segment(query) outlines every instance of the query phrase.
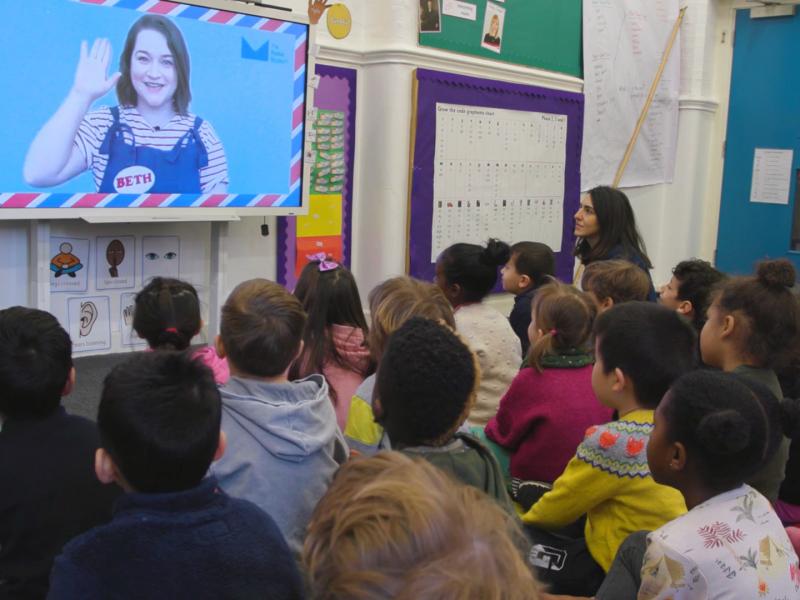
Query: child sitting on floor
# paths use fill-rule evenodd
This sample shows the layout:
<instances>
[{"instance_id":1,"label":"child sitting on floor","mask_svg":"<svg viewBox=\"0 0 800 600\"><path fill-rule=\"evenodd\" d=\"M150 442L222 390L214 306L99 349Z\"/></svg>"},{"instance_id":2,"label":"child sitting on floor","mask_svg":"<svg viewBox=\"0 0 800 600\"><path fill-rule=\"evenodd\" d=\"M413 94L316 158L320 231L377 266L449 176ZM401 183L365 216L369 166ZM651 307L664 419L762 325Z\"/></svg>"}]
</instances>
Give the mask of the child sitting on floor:
<instances>
[{"instance_id":1,"label":"child sitting on floor","mask_svg":"<svg viewBox=\"0 0 800 600\"><path fill-rule=\"evenodd\" d=\"M644 301L648 299L651 284L646 272L636 265L630 262L622 260L609 260L590 263L585 269L582 277L581 288L590 295L597 306L599 313L607 310L613 306L624 302L637 301Z\"/></svg>"},{"instance_id":2,"label":"child sitting on floor","mask_svg":"<svg viewBox=\"0 0 800 600\"><path fill-rule=\"evenodd\" d=\"M537 290L554 276L555 268L555 259L554 254L550 247L542 243L525 241L513 244L510 248L511 256L501 270L503 290L515 295L514 306L509 317L509 321L514 331L520 340L523 358L527 355L530 344L528 329L531 319L531 306Z\"/></svg>"},{"instance_id":3,"label":"child sitting on floor","mask_svg":"<svg viewBox=\"0 0 800 600\"><path fill-rule=\"evenodd\" d=\"M522 359L520 342L507 319L483 301L497 282L497 268L506 263L511 255L509 245L495 239L490 239L485 247L473 244L459 243L446 248L439 256L436 263L436 283L442 290L454 309L457 328L477 357L481 374L481 381L474 408L469 415L469 424L484 426L497 411L500 399L518 372Z\"/></svg>"},{"instance_id":4,"label":"child sitting on floor","mask_svg":"<svg viewBox=\"0 0 800 600\"><path fill-rule=\"evenodd\" d=\"M423 458L467 484L476 487L494 498L502 506L513 513L500 467L492 453L475 438L465 433L456 433L473 405L479 374L474 355L462 340L445 325L424 318L414 317L401 326L390 338L377 374L376 401L373 407L378 422L385 428L393 448L409 455Z\"/></svg>"},{"instance_id":5,"label":"child sitting on floor","mask_svg":"<svg viewBox=\"0 0 800 600\"><path fill-rule=\"evenodd\" d=\"M105 379L98 415L101 444L94 463L97 476L103 483L118 483L127 493L116 503L113 520L71 541L57 559L51 577L50 599L141 598L251 598L300 599L303 593L299 574L285 541L274 521L250 502L231 498L220 490L214 478L203 479L210 463L225 452L225 436L220 431L221 397L210 370L181 352L138 353L113 369Z\"/></svg>"},{"instance_id":6,"label":"child sitting on floor","mask_svg":"<svg viewBox=\"0 0 800 600\"><path fill-rule=\"evenodd\" d=\"M328 387L323 375L313 374L301 380L289 381L288 374L290 365L301 353L305 315L298 299L276 283L261 279L253 279L242 283L233 290L223 306L217 348L220 355L228 358L232 377L222 389L222 429L227 436L229 451L210 468L223 489L233 496L250 500L274 518L294 553L299 555L306 526L314 507L327 488L335 471L347 458L348 452L328 396Z\"/></svg>"},{"instance_id":7,"label":"child sitting on floor","mask_svg":"<svg viewBox=\"0 0 800 600\"><path fill-rule=\"evenodd\" d=\"M695 366L695 336L692 327L675 312L650 302L629 302L614 307L599 316L595 325L595 363L592 375L592 385L599 402L619 412L619 421L591 428L564 472L554 483L552 490L543 495L522 517L523 522L531 526L529 533L541 556L537 562L542 578L552 583L555 592L589 596L597 590L622 541L635 530L654 530L686 511L683 499L676 490L654 483L647 466L646 451L655 409L671 383ZM545 548L565 546L557 531L579 519L586 514L584 533L589 557L575 551L575 543L563 563L549 559Z\"/></svg>"},{"instance_id":8,"label":"child sitting on floor","mask_svg":"<svg viewBox=\"0 0 800 600\"><path fill-rule=\"evenodd\" d=\"M302 270L294 294L300 301L307 315L303 338L303 351L290 370L290 379L299 379L315 373L321 373L328 383L330 398L334 405L339 427L344 431L353 394L373 368L366 340L368 330L355 280L351 272L338 263L321 253L310 257L311 261Z\"/></svg>"},{"instance_id":9,"label":"child sitting on floor","mask_svg":"<svg viewBox=\"0 0 800 600\"><path fill-rule=\"evenodd\" d=\"M133 329L140 338L146 340L151 350L175 350L182 351L189 348L192 338L199 334L203 326L200 311L200 303L196 289L188 282L170 278L155 277L136 295L132 325ZM196 351L194 355L205 363L214 373L217 384L224 384L230 376L227 361L219 356L213 346L204 346Z\"/></svg>"},{"instance_id":10,"label":"child sitting on floor","mask_svg":"<svg viewBox=\"0 0 800 600\"><path fill-rule=\"evenodd\" d=\"M435 285L405 276L400 276L383 281L370 292L369 301L371 321L368 338L370 351L376 363L380 361L389 336L411 317L418 316L442 322L454 329L455 323L452 308L441 290ZM345 437L352 453L371 455L382 449L390 449L390 442L382 427L376 423L372 407L376 375L373 374L366 378L356 391L351 403L347 424L344 430Z\"/></svg>"},{"instance_id":11,"label":"child sitting on floor","mask_svg":"<svg viewBox=\"0 0 800 600\"><path fill-rule=\"evenodd\" d=\"M795 269L789 260L764 261L758 265L756 276L731 278L721 285L707 313L707 320L700 335L700 346L703 363L757 381L769 388L778 399L784 397L774 369L786 365L800 353L800 303L791 289L795 282ZM784 439L780 447L770 461L746 482L773 502L777 501L789 454L789 439Z\"/></svg>"},{"instance_id":12,"label":"child sitting on floor","mask_svg":"<svg viewBox=\"0 0 800 600\"><path fill-rule=\"evenodd\" d=\"M304 547L303 562L309 575L312 597L330 600L398 600L424 599L537 600L543 596L518 550L523 544L517 521L474 488L459 484L440 470L421 460L415 461L396 452L382 452L374 457L354 460L343 466L314 512Z\"/></svg>"},{"instance_id":13,"label":"child sitting on floor","mask_svg":"<svg viewBox=\"0 0 800 600\"><path fill-rule=\"evenodd\" d=\"M710 303L715 286L719 285L725 278L725 274L717 270L706 261L698 259L693 259L679 262L673 270L671 280L659 290L659 302L667 307L677 311L691 321L697 332L701 331L706 320L707 310Z\"/></svg>"},{"instance_id":14,"label":"child sitting on floor","mask_svg":"<svg viewBox=\"0 0 800 600\"><path fill-rule=\"evenodd\" d=\"M647 454L652 476L657 482L679 489L690 511L649 534L638 598L644 600L669 597L689 600L713 597L782 599L800 597L800 565L783 526L767 499L744 482L758 469L769 442L769 425L761 405L752 392L728 374L697 371L685 376L675 383L656 412ZM796 425L797 411L791 413Z\"/></svg>"},{"instance_id":15,"label":"child sitting on floor","mask_svg":"<svg viewBox=\"0 0 800 600\"><path fill-rule=\"evenodd\" d=\"M36 599L46 597L53 560L70 539L95 526L110 521L113 503L122 491L116 486L102 486L94 474L94 455L100 443L96 425L87 419L67 414L61 404L61 399L73 390L76 375L72 359L72 343L68 334L54 316L44 311L17 306L0 311L0 461L0 599Z\"/></svg>"},{"instance_id":16,"label":"child sitting on floor","mask_svg":"<svg viewBox=\"0 0 800 600\"><path fill-rule=\"evenodd\" d=\"M521 370L502 399L496 416L491 419L485 429L486 437L510 451L510 474L515 479L552 483L564 470L582 440L587 427L611 421L612 410L599 403L592 390L591 379L593 359L590 353L589 342L596 310L593 303L583 291L554 281L543 288L535 296L529 330L532 346L528 357L529 365Z\"/></svg>"}]
</instances>

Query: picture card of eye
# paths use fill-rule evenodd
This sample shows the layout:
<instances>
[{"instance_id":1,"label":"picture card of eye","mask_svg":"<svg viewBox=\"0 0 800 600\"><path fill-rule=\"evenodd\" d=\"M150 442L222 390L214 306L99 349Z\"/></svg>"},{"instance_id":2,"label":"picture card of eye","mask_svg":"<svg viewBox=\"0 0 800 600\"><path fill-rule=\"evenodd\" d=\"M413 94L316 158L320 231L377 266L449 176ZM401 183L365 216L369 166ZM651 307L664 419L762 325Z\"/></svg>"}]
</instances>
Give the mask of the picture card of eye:
<instances>
[{"instance_id":1,"label":"picture card of eye","mask_svg":"<svg viewBox=\"0 0 800 600\"><path fill-rule=\"evenodd\" d=\"M436 108L436 134L431 262L435 262L440 253L453 242L482 243L490 236L512 242L526 240L542 242L555 249L561 248L563 231L563 211L565 187L567 115L437 103Z\"/></svg>"},{"instance_id":2,"label":"picture card of eye","mask_svg":"<svg viewBox=\"0 0 800 600\"><path fill-rule=\"evenodd\" d=\"M320 194L341 193L344 184L345 168L345 115L343 111L325 110L317 110L313 133L310 138L313 156L311 178L312 194Z\"/></svg>"}]
</instances>

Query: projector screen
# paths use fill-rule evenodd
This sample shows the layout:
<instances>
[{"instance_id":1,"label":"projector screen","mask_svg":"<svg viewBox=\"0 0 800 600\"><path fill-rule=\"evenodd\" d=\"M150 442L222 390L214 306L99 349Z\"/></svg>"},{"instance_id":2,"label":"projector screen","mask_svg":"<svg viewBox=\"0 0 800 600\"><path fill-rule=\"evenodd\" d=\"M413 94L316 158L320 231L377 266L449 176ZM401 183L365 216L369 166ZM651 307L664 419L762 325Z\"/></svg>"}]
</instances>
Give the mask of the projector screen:
<instances>
[{"instance_id":1,"label":"projector screen","mask_svg":"<svg viewBox=\"0 0 800 600\"><path fill-rule=\"evenodd\" d=\"M1 3L0 18L5 49L14 49L0 65L0 74L8 91L0 102L0 128L5 134L0 150L0 217L68 217L112 211L121 217L145 209L161 209L166 216L173 210L235 209L242 214L295 213L302 207L309 186L303 172L304 125L307 88L309 27L302 16L220 0L173 2L153 0L39 0Z\"/></svg>"}]
</instances>

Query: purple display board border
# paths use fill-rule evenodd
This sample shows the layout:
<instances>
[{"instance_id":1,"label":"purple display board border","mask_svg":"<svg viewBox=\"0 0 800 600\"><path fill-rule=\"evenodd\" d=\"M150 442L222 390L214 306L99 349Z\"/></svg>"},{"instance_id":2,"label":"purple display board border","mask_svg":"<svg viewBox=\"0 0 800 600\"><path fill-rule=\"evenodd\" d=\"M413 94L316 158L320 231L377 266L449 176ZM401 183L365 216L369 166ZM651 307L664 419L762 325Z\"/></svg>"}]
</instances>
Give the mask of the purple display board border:
<instances>
[{"instance_id":1,"label":"purple display board border","mask_svg":"<svg viewBox=\"0 0 800 600\"><path fill-rule=\"evenodd\" d=\"M571 283L574 263L572 252L575 240L572 215L578 210L580 194L580 161L582 140L584 102L583 94L554 90L533 86L502 82L418 68L416 75L418 82L416 136L415 140L408 243L409 255L409 275L431 282L435 273L435 264L430 261L432 242L433 190L436 123L436 103L446 103L568 115L566 150L564 214L562 245L556 252L556 276ZM511 242L522 240L505 240Z\"/></svg>"},{"instance_id":2,"label":"purple display board border","mask_svg":"<svg viewBox=\"0 0 800 600\"><path fill-rule=\"evenodd\" d=\"M352 214L353 180L355 149L355 135L357 70L315 63L315 72L321 79L330 78L345 80L348 85L348 97L345 101L347 105L346 115L347 125L345 134L346 142L345 155L346 153L345 178L342 193L343 210L342 221L343 264L349 268L351 261L352 235ZM295 273L296 235L296 217L277 217L277 282L292 290L296 283ZM327 102L324 92L324 87L321 81L315 95L315 106L322 109Z\"/></svg>"}]
</instances>

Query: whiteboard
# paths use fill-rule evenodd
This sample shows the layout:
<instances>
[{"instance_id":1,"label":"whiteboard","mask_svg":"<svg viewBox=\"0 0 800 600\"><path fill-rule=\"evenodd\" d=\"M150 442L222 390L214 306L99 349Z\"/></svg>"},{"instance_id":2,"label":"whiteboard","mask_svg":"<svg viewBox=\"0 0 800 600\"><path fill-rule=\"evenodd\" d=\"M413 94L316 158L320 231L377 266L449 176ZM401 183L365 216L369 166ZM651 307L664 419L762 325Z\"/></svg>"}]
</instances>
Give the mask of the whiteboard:
<instances>
[{"instance_id":1,"label":"whiteboard","mask_svg":"<svg viewBox=\"0 0 800 600\"><path fill-rule=\"evenodd\" d=\"M306 106L313 105L314 82L307 75L314 62L308 51L314 41L307 16L277 9L268 9L229 0L180 0L172 2L97 0L39 0L33 3L1 3L4 39L13 46L15 35L27 39L34 32L49 43L31 48L25 61L5 61L0 67L0 76L17 91L0 101L0 127L8 133L0 153L0 219L83 218L90 221L209 220L235 220L243 216L306 214L310 175L304 167L306 140ZM155 32L169 49L169 61L153 60L160 70L138 68L141 31ZM80 85L81 44L85 42L107 85L95 85L90 92ZM159 123L148 110L156 104L174 107L174 112ZM47 86L30 84L31 73L48 72ZM109 46L104 64L93 50L101 39ZM61 112L75 97L78 91L80 111ZM153 22L177 32L172 38L154 28ZM50 127L62 115L68 114L67 126ZM52 69L52 56L62 57Z\"/></svg>"}]
</instances>

